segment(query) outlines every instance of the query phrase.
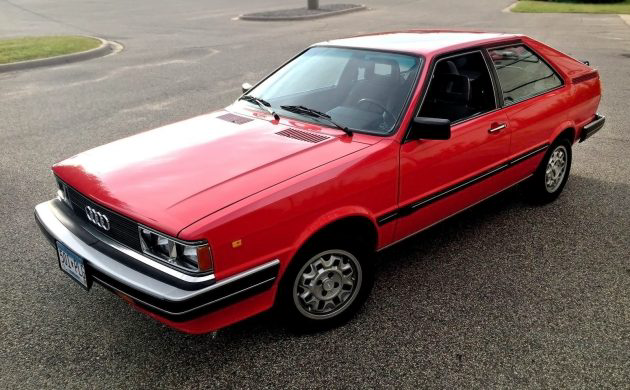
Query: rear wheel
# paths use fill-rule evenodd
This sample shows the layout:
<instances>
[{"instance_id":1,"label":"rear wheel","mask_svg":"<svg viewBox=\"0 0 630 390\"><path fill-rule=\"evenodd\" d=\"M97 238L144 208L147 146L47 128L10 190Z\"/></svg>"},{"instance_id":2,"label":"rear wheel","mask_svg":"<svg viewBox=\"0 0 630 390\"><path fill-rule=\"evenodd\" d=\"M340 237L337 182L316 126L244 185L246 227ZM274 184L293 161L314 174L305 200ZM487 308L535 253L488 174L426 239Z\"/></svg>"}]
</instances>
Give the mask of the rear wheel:
<instances>
[{"instance_id":1,"label":"rear wheel","mask_svg":"<svg viewBox=\"0 0 630 390\"><path fill-rule=\"evenodd\" d=\"M565 138L561 138L552 144L536 172L529 183L529 190L532 200L538 203L547 203L556 199L562 191L568 179L570 171L572 155L570 142Z\"/></svg>"},{"instance_id":2,"label":"rear wheel","mask_svg":"<svg viewBox=\"0 0 630 390\"><path fill-rule=\"evenodd\" d=\"M339 325L351 318L365 300L372 286L373 272L369 263L369 253L357 242L341 242L337 240L325 240L309 246L300 251L286 272L279 292L282 312L286 315L291 327L298 331L309 331L325 329Z\"/></svg>"}]
</instances>

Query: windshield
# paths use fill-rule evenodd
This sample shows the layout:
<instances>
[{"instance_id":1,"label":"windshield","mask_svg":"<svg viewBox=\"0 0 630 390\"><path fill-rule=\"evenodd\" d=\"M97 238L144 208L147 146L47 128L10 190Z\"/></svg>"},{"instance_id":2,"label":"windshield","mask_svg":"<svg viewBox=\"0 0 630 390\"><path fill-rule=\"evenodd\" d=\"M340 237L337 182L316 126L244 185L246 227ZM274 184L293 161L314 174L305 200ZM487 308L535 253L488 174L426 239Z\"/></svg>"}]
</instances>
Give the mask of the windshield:
<instances>
[{"instance_id":1,"label":"windshield","mask_svg":"<svg viewBox=\"0 0 630 390\"><path fill-rule=\"evenodd\" d=\"M269 103L272 109L282 116L298 118L302 120L320 122L326 125L331 123L322 122L323 117L307 113L303 108L308 108L325 114L338 124L349 129L381 134L385 134L391 132L401 114L416 79L422 60L417 57L401 54L354 49L323 47L315 47L308 50L272 75L248 93Z\"/></svg>"}]
</instances>

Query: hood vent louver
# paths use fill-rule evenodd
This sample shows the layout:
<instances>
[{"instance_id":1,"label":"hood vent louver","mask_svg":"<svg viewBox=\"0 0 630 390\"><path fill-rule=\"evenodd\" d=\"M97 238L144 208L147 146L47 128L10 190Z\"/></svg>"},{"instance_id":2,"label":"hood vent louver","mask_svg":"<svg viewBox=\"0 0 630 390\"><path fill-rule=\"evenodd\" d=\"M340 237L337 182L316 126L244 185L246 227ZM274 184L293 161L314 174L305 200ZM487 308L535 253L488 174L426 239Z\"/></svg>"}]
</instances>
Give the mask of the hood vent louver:
<instances>
[{"instance_id":1,"label":"hood vent louver","mask_svg":"<svg viewBox=\"0 0 630 390\"><path fill-rule=\"evenodd\" d=\"M314 143L318 143L326 140L332 138L327 136L322 135L294 129L290 128L285 129L276 133L275 134L294 139L306 142Z\"/></svg>"},{"instance_id":2,"label":"hood vent louver","mask_svg":"<svg viewBox=\"0 0 630 390\"><path fill-rule=\"evenodd\" d=\"M231 113L227 113L216 117L217 119L221 119L226 121L229 122L240 125L249 122L253 120L253 119L237 115Z\"/></svg>"}]
</instances>

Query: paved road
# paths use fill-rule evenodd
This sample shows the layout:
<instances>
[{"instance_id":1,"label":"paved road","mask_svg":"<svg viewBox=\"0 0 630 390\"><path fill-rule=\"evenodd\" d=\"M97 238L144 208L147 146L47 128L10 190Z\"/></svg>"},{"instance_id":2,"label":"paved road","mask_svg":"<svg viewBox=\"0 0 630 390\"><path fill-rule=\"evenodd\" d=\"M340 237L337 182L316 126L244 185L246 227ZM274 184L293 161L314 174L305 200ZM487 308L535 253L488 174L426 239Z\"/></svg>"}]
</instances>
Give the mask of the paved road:
<instances>
[{"instance_id":1,"label":"paved road","mask_svg":"<svg viewBox=\"0 0 630 390\"><path fill-rule=\"evenodd\" d=\"M118 41L126 47L120 54L73 65L0 75L0 302L0 388L110 388L303 387L408 386L445 388L530 387L627 388L630 378L630 139L630 119L630 28L617 16L501 14L510 0L448 1L365 0L371 11L306 22L243 22L230 19L242 12L296 5L290 0L255 1L195 0L171 2L110 0L106 2L25 0L0 0L0 36L60 33L93 34ZM379 255L376 287L362 312L347 326L322 334L298 337L287 333L270 314L228 328L216 338L178 334L137 313L102 288L86 294L58 270L53 252L40 236L32 217L33 205L54 195L53 182L48 168L54 162L107 141L220 108L237 96L241 81L255 81L311 42L357 33L412 27L464 28L527 33L573 55L590 60L602 73L605 95L600 111L608 117L606 129L575 150L572 174L562 198L546 207L530 207L519 191L509 191Z\"/></svg>"}]
</instances>

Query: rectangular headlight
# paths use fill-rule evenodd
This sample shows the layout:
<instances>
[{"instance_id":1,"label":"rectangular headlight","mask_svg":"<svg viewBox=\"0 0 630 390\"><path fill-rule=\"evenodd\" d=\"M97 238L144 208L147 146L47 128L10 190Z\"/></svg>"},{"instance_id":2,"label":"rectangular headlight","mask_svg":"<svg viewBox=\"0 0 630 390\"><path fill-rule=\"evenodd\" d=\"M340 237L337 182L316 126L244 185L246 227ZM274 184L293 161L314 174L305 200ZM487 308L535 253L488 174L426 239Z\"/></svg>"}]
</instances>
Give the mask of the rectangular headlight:
<instances>
[{"instance_id":1,"label":"rectangular headlight","mask_svg":"<svg viewBox=\"0 0 630 390\"><path fill-rule=\"evenodd\" d=\"M212 260L210 250L207 243L203 243L199 244L193 243L188 244L178 240L173 239L149 229L143 227L139 227L139 231L142 250L144 253L177 267L188 271L197 272L207 272L212 271Z\"/></svg>"}]
</instances>

